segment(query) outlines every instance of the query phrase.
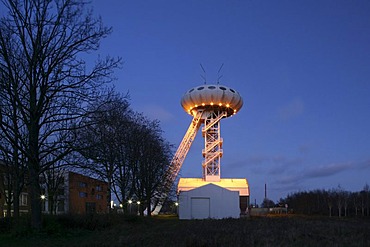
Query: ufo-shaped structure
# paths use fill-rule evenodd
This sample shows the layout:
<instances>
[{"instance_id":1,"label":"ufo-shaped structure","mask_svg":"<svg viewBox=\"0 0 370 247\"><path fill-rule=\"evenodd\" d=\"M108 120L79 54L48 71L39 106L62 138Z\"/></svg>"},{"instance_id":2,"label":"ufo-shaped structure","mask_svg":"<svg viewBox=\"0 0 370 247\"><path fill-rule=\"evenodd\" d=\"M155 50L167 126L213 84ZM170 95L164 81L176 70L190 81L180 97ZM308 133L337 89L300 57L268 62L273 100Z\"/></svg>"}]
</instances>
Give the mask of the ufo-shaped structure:
<instances>
[{"instance_id":1,"label":"ufo-shaped structure","mask_svg":"<svg viewBox=\"0 0 370 247\"><path fill-rule=\"evenodd\" d=\"M217 111L226 112L226 118L235 114L240 110L243 105L243 100L239 93L235 90L226 86L222 85L207 85L205 84L203 85L192 88L185 93L181 100L181 104L185 111L194 116L194 113L200 110Z\"/></svg>"},{"instance_id":2,"label":"ufo-shaped structure","mask_svg":"<svg viewBox=\"0 0 370 247\"><path fill-rule=\"evenodd\" d=\"M202 135L205 141L205 145L202 153L204 160L202 163L202 178L180 178L178 186L178 191L188 192L211 183L229 191L237 191L242 199L240 199L241 211L245 210L249 200L249 187L246 179L221 179L221 169L220 160L223 154L222 146L223 140L220 134L220 120L237 114L244 104L241 96L238 91L225 85L215 84L203 84L188 90L183 96L181 100L181 104L184 110L193 117L188 129L176 152L164 179L164 188L157 206L153 213L158 213L174 182L180 170L185 158L198 131L202 126Z\"/></svg>"}]
</instances>

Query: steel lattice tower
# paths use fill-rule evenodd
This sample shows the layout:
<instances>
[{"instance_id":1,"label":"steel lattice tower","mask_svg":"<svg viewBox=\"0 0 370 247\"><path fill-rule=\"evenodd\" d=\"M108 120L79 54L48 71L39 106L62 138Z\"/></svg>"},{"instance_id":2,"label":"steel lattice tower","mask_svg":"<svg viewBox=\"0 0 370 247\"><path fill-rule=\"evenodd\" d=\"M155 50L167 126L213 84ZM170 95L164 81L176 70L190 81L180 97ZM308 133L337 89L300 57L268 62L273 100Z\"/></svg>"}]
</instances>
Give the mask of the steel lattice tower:
<instances>
[{"instance_id":1,"label":"steel lattice tower","mask_svg":"<svg viewBox=\"0 0 370 247\"><path fill-rule=\"evenodd\" d=\"M243 101L239 93L235 90L226 86L225 85L202 85L191 89L182 97L181 104L185 111L192 115L193 119L171 162L171 164L164 177L164 185L161 189L159 196L158 202L153 214L158 214L180 170L186 156L201 125L203 124L202 130L202 134L204 138L204 148L202 152L204 159L202 163L202 170L203 180L213 182L220 182L221 166L220 160L223 154L222 146L223 140L220 134L220 120L234 115L242 108Z\"/></svg>"}]
</instances>

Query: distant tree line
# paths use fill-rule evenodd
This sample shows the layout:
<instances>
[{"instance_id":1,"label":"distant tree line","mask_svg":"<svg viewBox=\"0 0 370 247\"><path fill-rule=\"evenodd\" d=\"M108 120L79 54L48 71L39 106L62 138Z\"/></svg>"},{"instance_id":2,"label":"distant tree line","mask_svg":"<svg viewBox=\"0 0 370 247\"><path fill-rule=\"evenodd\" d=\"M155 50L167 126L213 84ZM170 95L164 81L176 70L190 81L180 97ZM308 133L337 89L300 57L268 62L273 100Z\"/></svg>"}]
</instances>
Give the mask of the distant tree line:
<instances>
[{"instance_id":1,"label":"distant tree line","mask_svg":"<svg viewBox=\"0 0 370 247\"><path fill-rule=\"evenodd\" d=\"M370 216L369 207L370 209L370 195L369 186L367 183L362 190L357 192L352 192L344 190L342 187L338 186L337 188L329 190L317 190L297 192L289 195L285 199L280 199L279 204L282 205L288 204L290 210L297 214L314 215L322 215L343 217L350 216Z\"/></svg>"},{"instance_id":2,"label":"distant tree line","mask_svg":"<svg viewBox=\"0 0 370 247\"><path fill-rule=\"evenodd\" d=\"M129 198L134 197L145 202L148 208L152 199L155 195L165 169L169 164L171 153L170 146L163 138L159 123L131 110L126 96L118 95L112 88L113 73L121 64L121 58L98 57L94 64L86 59L99 49L100 41L111 33L111 28L105 27L100 18L94 18L85 1L31 0L1 0L7 12L0 20L0 156L2 189L1 194L5 196L9 212L12 204L15 218L19 217L19 195L26 186L30 198L32 227L39 230L42 226L41 201L42 190L47 189L50 194L48 198L51 209L55 208L55 203L60 174L67 169L78 169L108 182L110 189L122 203Z\"/></svg>"}]
</instances>

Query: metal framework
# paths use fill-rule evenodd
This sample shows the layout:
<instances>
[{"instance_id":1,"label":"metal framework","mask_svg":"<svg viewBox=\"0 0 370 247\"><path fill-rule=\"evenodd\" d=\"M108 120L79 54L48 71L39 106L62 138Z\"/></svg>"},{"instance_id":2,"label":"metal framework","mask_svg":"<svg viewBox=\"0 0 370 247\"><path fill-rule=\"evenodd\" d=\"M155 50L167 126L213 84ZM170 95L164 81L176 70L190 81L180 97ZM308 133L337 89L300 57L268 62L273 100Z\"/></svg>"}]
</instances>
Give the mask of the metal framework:
<instances>
[{"instance_id":1,"label":"metal framework","mask_svg":"<svg viewBox=\"0 0 370 247\"><path fill-rule=\"evenodd\" d=\"M168 169L165 174L164 179L164 184L161 191L162 191L160 195L156 206L152 214L157 215L160 211L173 185L180 170L188 152L195 138L200 126L202 122L201 120L203 114L203 110L199 110L194 113L192 122L191 122L187 131L174 156Z\"/></svg>"},{"instance_id":2,"label":"metal framework","mask_svg":"<svg viewBox=\"0 0 370 247\"><path fill-rule=\"evenodd\" d=\"M157 204L152 214L157 215L160 211L176 179L188 152L202 123L204 122L204 126L202 129L202 134L205 140L205 147L202 151L203 157L206 159L202 162L203 178L206 181L220 181L220 160L223 154L222 145L223 140L220 136L220 120L228 115L226 111L219 111L198 109L200 110L194 111L193 119L176 152L164 177L164 184L161 190Z\"/></svg>"},{"instance_id":3,"label":"metal framework","mask_svg":"<svg viewBox=\"0 0 370 247\"><path fill-rule=\"evenodd\" d=\"M202 128L202 132L205 142L205 149L202 150L203 157L206 159L202 162L203 178L206 181L210 181L214 182L216 181L220 181L220 160L223 154L222 145L223 140L220 136L220 120L228 115L226 111L210 111L206 113L207 117L204 121L204 127Z\"/></svg>"}]
</instances>

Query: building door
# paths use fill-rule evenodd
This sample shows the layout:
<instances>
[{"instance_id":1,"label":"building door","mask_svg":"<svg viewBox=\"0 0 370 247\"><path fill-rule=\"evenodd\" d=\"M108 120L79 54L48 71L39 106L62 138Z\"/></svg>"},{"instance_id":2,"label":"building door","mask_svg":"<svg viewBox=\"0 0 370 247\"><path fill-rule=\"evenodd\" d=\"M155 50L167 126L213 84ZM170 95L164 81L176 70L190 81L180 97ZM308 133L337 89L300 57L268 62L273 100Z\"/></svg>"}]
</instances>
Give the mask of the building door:
<instances>
[{"instance_id":1,"label":"building door","mask_svg":"<svg viewBox=\"0 0 370 247\"><path fill-rule=\"evenodd\" d=\"M194 219L203 219L210 218L210 198L191 198L191 218Z\"/></svg>"}]
</instances>

